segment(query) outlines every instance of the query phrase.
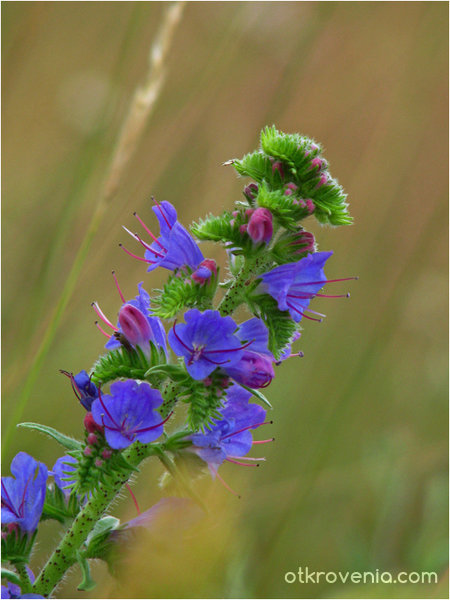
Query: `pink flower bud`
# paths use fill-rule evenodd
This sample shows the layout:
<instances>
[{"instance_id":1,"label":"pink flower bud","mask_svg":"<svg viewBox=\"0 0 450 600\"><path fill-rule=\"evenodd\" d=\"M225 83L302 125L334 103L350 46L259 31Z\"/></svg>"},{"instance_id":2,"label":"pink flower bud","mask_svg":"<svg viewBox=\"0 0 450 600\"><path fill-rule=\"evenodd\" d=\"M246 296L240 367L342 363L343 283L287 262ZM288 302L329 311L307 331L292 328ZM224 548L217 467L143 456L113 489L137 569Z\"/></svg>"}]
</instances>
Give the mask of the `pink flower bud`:
<instances>
[{"instance_id":1,"label":"pink flower bud","mask_svg":"<svg viewBox=\"0 0 450 600\"><path fill-rule=\"evenodd\" d=\"M296 252L300 253L311 252L314 250L315 244L315 239L313 234L309 232L305 231L301 231L298 235L293 243L291 244L297 246L298 250Z\"/></svg>"},{"instance_id":2,"label":"pink flower bud","mask_svg":"<svg viewBox=\"0 0 450 600\"><path fill-rule=\"evenodd\" d=\"M98 439L95 433L90 433L87 437L87 441L88 445L92 446L98 443Z\"/></svg>"},{"instance_id":3,"label":"pink flower bud","mask_svg":"<svg viewBox=\"0 0 450 600\"><path fill-rule=\"evenodd\" d=\"M253 183L251 183L245 187L243 192L246 197L250 200L254 200L258 192L258 188L257 184Z\"/></svg>"},{"instance_id":4,"label":"pink flower bud","mask_svg":"<svg viewBox=\"0 0 450 600\"><path fill-rule=\"evenodd\" d=\"M86 446L83 451L84 456L88 457L92 456L93 452L93 451L92 447L88 446Z\"/></svg>"},{"instance_id":5,"label":"pink flower bud","mask_svg":"<svg viewBox=\"0 0 450 600\"><path fill-rule=\"evenodd\" d=\"M148 345L149 341L153 339L153 333L146 317L140 310L131 304L124 304L120 310L118 319L124 336L133 346L144 346Z\"/></svg>"},{"instance_id":6,"label":"pink flower bud","mask_svg":"<svg viewBox=\"0 0 450 600\"><path fill-rule=\"evenodd\" d=\"M251 208L245 210L245 215L248 217L252 217L250 216L254 213L255 209Z\"/></svg>"},{"instance_id":7,"label":"pink flower bud","mask_svg":"<svg viewBox=\"0 0 450 600\"><path fill-rule=\"evenodd\" d=\"M282 179L284 178L284 174L283 165L281 161L275 161L272 165L272 172L274 175L277 171Z\"/></svg>"},{"instance_id":8,"label":"pink flower bud","mask_svg":"<svg viewBox=\"0 0 450 600\"><path fill-rule=\"evenodd\" d=\"M323 163L321 158L317 157L316 157L311 160L310 170L311 169L318 168L319 171L322 167Z\"/></svg>"},{"instance_id":9,"label":"pink flower bud","mask_svg":"<svg viewBox=\"0 0 450 600\"><path fill-rule=\"evenodd\" d=\"M196 271L192 274L192 278L196 283L200 285L206 283L210 279L212 275L217 275L217 266L215 260L211 259L204 259L200 264Z\"/></svg>"},{"instance_id":10,"label":"pink flower bud","mask_svg":"<svg viewBox=\"0 0 450 600\"><path fill-rule=\"evenodd\" d=\"M87 412L84 418L84 426L86 430L88 433L103 432L103 427L97 424L95 421L91 412Z\"/></svg>"},{"instance_id":11,"label":"pink flower bud","mask_svg":"<svg viewBox=\"0 0 450 600\"><path fill-rule=\"evenodd\" d=\"M99 468L102 466L104 461L100 458L96 458L94 462L95 466Z\"/></svg>"},{"instance_id":12,"label":"pink flower bud","mask_svg":"<svg viewBox=\"0 0 450 600\"><path fill-rule=\"evenodd\" d=\"M104 449L101 454L104 459L107 460L112 457L112 450L110 449Z\"/></svg>"},{"instance_id":13,"label":"pink flower bud","mask_svg":"<svg viewBox=\"0 0 450 600\"><path fill-rule=\"evenodd\" d=\"M306 199L305 204L306 202L306 207L309 213L310 214L312 214L314 212L315 208L315 206L312 199Z\"/></svg>"},{"instance_id":14,"label":"pink flower bud","mask_svg":"<svg viewBox=\"0 0 450 600\"><path fill-rule=\"evenodd\" d=\"M248 225L244 224L239 227L239 230L242 235L243 234L247 232L247 226Z\"/></svg>"},{"instance_id":15,"label":"pink flower bud","mask_svg":"<svg viewBox=\"0 0 450 600\"><path fill-rule=\"evenodd\" d=\"M271 240L273 232L272 214L267 208L257 208L249 220L247 231L253 242L258 243L262 242L267 243Z\"/></svg>"},{"instance_id":16,"label":"pink flower bud","mask_svg":"<svg viewBox=\"0 0 450 600\"><path fill-rule=\"evenodd\" d=\"M318 188L326 184L328 180L328 176L327 173L322 173L320 177L319 181L316 187Z\"/></svg>"},{"instance_id":17,"label":"pink flower bud","mask_svg":"<svg viewBox=\"0 0 450 600\"><path fill-rule=\"evenodd\" d=\"M290 182L286 184L285 187L286 190L291 190L292 192L296 192L294 191L298 190L298 186L294 183L292 182Z\"/></svg>"},{"instance_id":18,"label":"pink flower bud","mask_svg":"<svg viewBox=\"0 0 450 600\"><path fill-rule=\"evenodd\" d=\"M242 358L236 366L227 368L228 374L237 382L253 388L258 388L267 387L275 375L271 359L265 355L250 351L245 351Z\"/></svg>"}]
</instances>

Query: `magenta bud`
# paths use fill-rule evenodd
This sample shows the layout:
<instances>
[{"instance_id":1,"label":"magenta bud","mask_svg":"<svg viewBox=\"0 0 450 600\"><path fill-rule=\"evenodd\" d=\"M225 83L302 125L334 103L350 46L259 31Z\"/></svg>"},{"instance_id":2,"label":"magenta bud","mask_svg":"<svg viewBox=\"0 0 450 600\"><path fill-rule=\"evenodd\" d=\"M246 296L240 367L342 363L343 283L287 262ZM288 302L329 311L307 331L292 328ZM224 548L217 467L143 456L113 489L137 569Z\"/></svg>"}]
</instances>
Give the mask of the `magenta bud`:
<instances>
[{"instance_id":1,"label":"magenta bud","mask_svg":"<svg viewBox=\"0 0 450 600\"><path fill-rule=\"evenodd\" d=\"M87 441L88 445L92 446L98 443L98 439L95 433L89 433L89 434L87 437Z\"/></svg>"},{"instance_id":2,"label":"magenta bud","mask_svg":"<svg viewBox=\"0 0 450 600\"><path fill-rule=\"evenodd\" d=\"M293 193L294 192L290 189L286 189L284 193L285 196L291 196Z\"/></svg>"},{"instance_id":3,"label":"magenta bud","mask_svg":"<svg viewBox=\"0 0 450 600\"><path fill-rule=\"evenodd\" d=\"M232 214L232 215L235 219L238 215L240 213L237 211L233 211Z\"/></svg>"},{"instance_id":4,"label":"magenta bud","mask_svg":"<svg viewBox=\"0 0 450 600\"><path fill-rule=\"evenodd\" d=\"M311 160L310 170L311 169L318 168L319 170L322 168L323 164L322 159L318 157L316 157Z\"/></svg>"},{"instance_id":5,"label":"magenta bud","mask_svg":"<svg viewBox=\"0 0 450 600\"><path fill-rule=\"evenodd\" d=\"M254 200L258 192L258 188L257 184L253 183L251 183L244 188L243 192L246 197L250 200Z\"/></svg>"},{"instance_id":6,"label":"magenta bud","mask_svg":"<svg viewBox=\"0 0 450 600\"><path fill-rule=\"evenodd\" d=\"M301 231L295 241L292 243L299 247L298 248L297 253L313 252L315 245L315 239L313 234L309 232L305 231Z\"/></svg>"},{"instance_id":7,"label":"magenta bud","mask_svg":"<svg viewBox=\"0 0 450 600\"><path fill-rule=\"evenodd\" d=\"M243 357L236 366L228 368L227 371L232 378L238 383L254 388L260 388L265 387L270 384L275 375L271 359L267 356L250 351L244 351Z\"/></svg>"},{"instance_id":8,"label":"magenta bud","mask_svg":"<svg viewBox=\"0 0 450 600\"><path fill-rule=\"evenodd\" d=\"M288 189L294 192L297 190L298 190L298 186L294 183L292 182L290 182L285 185L285 189L288 190Z\"/></svg>"},{"instance_id":9,"label":"magenta bud","mask_svg":"<svg viewBox=\"0 0 450 600\"><path fill-rule=\"evenodd\" d=\"M112 457L112 450L110 449L104 449L101 454L104 459L107 460Z\"/></svg>"},{"instance_id":10,"label":"magenta bud","mask_svg":"<svg viewBox=\"0 0 450 600\"><path fill-rule=\"evenodd\" d=\"M153 339L153 333L146 317L138 308L130 304L126 304L120 309L118 319L124 336L129 341L131 345L136 346L148 345L149 341Z\"/></svg>"},{"instance_id":11,"label":"magenta bud","mask_svg":"<svg viewBox=\"0 0 450 600\"><path fill-rule=\"evenodd\" d=\"M277 170L281 178L284 178L284 173L283 166L282 162L278 161L275 161L272 165L272 172L274 175Z\"/></svg>"},{"instance_id":12,"label":"magenta bud","mask_svg":"<svg viewBox=\"0 0 450 600\"><path fill-rule=\"evenodd\" d=\"M96 458L94 462L95 466L99 468L102 466L104 461L100 458Z\"/></svg>"},{"instance_id":13,"label":"magenta bud","mask_svg":"<svg viewBox=\"0 0 450 600\"><path fill-rule=\"evenodd\" d=\"M254 213L255 209L251 208L245 210L245 215L248 217L252 217L250 216Z\"/></svg>"},{"instance_id":14,"label":"magenta bud","mask_svg":"<svg viewBox=\"0 0 450 600\"><path fill-rule=\"evenodd\" d=\"M192 274L192 278L197 284L201 285L205 283L210 279L212 275L217 276L217 266L215 260L211 259L204 259L200 264L196 271Z\"/></svg>"},{"instance_id":15,"label":"magenta bud","mask_svg":"<svg viewBox=\"0 0 450 600\"><path fill-rule=\"evenodd\" d=\"M319 146L318 146L314 143L313 142L310 146L311 150L315 151L319 150Z\"/></svg>"},{"instance_id":16,"label":"magenta bud","mask_svg":"<svg viewBox=\"0 0 450 600\"><path fill-rule=\"evenodd\" d=\"M320 177L319 181L316 187L318 188L322 186L327 183L328 179L328 177L327 173L322 173Z\"/></svg>"},{"instance_id":17,"label":"magenta bud","mask_svg":"<svg viewBox=\"0 0 450 600\"><path fill-rule=\"evenodd\" d=\"M273 232L272 214L268 209L260 207L253 212L248 224L247 231L253 242L258 243L262 242L267 243L271 240Z\"/></svg>"},{"instance_id":18,"label":"magenta bud","mask_svg":"<svg viewBox=\"0 0 450 600\"><path fill-rule=\"evenodd\" d=\"M88 457L92 456L93 452L93 451L92 447L88 446L86 446L83 451L84 456Z\"/></svg>"},{"instance_id":19,"label":"magenta bud","mask_svg":"<svg viewBox=\"0 0 450 600\"><path fill-rule=\"evenodd\" d=\"M315 206L312 199L307 199L305 200L307 211L308 209L309 214L311 214L314 212L315 208Z\"/></svg>"},{"instance_id":20,"label":"magenta bud","mask_svg":"<svg viewBox=\"0 0 450 600\"><path fill-rule=\"evenodd\" d=\"M239 227L239 230L242 235L243 234L247 232L247 226L248 225L244 224Z\"/></svg>"},{"instance_id":21,"label":"magenta bud","mask_svg":"<svg viewBox=\"0 0 450 600\"><path fill-rule=\"evenodd\" d=\"M95 421L91 412L87 412L84 418L84 426L86 430L88 433L103 432L103 427L97 424Z\"/></svg>"}]
</instances>

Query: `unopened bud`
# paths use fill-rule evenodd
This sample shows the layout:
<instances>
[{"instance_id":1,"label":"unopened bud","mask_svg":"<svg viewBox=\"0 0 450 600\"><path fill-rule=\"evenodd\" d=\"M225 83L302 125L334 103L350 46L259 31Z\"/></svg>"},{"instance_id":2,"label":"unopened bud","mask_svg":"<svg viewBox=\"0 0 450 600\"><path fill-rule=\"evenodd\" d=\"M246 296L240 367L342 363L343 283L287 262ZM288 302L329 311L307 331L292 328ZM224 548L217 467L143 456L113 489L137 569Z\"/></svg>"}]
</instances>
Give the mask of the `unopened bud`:
<instances>
[{"instance_id":1,"label":"unopened bud","mask_svg":"<svg viewBox=\"0 0 450 600\"><path fill-rule=\"evenodd\" d=\"M88 445L92 446L97 444L98 440L98 439L95 433L90 433L87 437L87 441Z\"/></svg>"},{"instance_id":2,"label":"unopened bud","mask_svg":"<svg viewBox=\"0 0 450 600\"><path fill-rule=\"evenodd\" d=\"M191 276L194 281L198 284L204 284L210 279L212 275L217 276L217 266L215 260L211 259L206 259L201 262L199 266L196 270Z\"/></svg>"},{"instance_id":3,"label":"unopened bud","mask_svg":"<svg viewBox=\"0 0 450 600\"><path fill-rule=\"evenodd\" d=\"M267 243L271 240L273 233L273 222L272 214L268 209L260 207L253 212L248 224L247 231L253 242L258 243L262 242Z\"/></svg>"},{"instance_id":4,"label":"unopened bud","mask_svg":"<svg viewBox=\"0 0 450 600\"><path fill-rule=\"evenodd\" d=\"M84 426L86 430L88 433L103 432L103 427L97 424L95 421L91 412L87 412L84 418Z\"/></svg>"},{"instance_id":5,"label":"unopened bud","mask_svg":"<svg viewBox=\"0 0 450 600\"><path fill-rule=\"evenodd\" d=\"M144 314L136 307L130 304L126 304L119 310L119 321L124 337L134 346L143 346L148 345L149 341L153 340L153 334L149 322Z\"/></svg>"},{"instance_id":6,"label":"unopened bud","mask_svg":"<svg viewBox=\"0 0 450 600\"><path fill-rule=\"evenodd\" d=\"M250 200L254 200L256 196L258 193L258 188L257 184L253 183L251 183L244 188L243 192L246 197Z\"/></svg>"},{"instance_id":7,"label":"unopened bud","mask_svg":"<svg viewBox=\"0 0 450 600\"><path fill-rule=\"evenodd\" d=\"M110 449L104 449L101 454L104 459L107 460L112 457L112 450Z\"/></svg>"}]
</instances>

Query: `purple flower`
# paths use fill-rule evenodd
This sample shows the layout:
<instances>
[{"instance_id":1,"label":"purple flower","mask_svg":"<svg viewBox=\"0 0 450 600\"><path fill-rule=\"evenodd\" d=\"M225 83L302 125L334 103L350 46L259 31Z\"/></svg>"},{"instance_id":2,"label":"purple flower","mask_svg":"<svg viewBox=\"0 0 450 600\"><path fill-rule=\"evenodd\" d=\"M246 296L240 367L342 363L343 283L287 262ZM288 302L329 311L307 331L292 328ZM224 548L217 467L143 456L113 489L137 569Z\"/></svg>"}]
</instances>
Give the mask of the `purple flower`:
<instances>
[{"instance_id":1,"label":"purple flower","mask_svg":"<svg viewBox=\"0 0 450 600\"><path fill-rule=\"evenodd\" d=\"M147 383L140 384L133 380L115 382L111 386L111 395L100 396L92 405L92 414L96 424L104 426L106 439L110 447L114 449L122 449L127 447L137 440L144 444L152 442L163 433L163 425L167 419L163 421L156 409L162 404L163 400L159 391L154 389Z\"/></svg>"},{"instance_id":2,"label":"purple flower","mask_svg":"<svg viewBox=\"0 0 450 600\"><path fill-rule=\"evenodd\" d=\"M268 243L272 239L273 231L273 224L272 213L266 208L260 208L255 209L250 218L247 228L247 232L253 242L257 244L261 242Z\"/></svg>"},{"instance_id":3,"label":"purple flower","mask_svg":"<svg viewBox=\"0 0 450 600\"><path fill-rule=\"evenodd\" d=\"M75 377L72 373L62 370L61 371L63 374L70 378L72 388L79 401L86 410L89 411L93 402L98 396L98 392L97 388L85 370L80 371Z\"/></svg>"},{"instance_id":4,"label":"purple flower","mask_svg":"<svg viewBox=\"0 0 450 600\"><path fill-rule=\"evenodd\" d=\"M71 488L76 480L74 475L76 471L77 460L73 457L69 455L65 455L65 456L58 458L49 474L53 476L56 486L66 495L70 495Z\"/></svg>"},{"instance_id":5,"label":"purple flower","mask_svg":"<svg viewBox=\"0 0 450 600\"><path fill-rule=\"evenodd\" d=\"M129 344L134 347L138 346L147 354L150 350L150 342L154 343L158 348L163 348L166 352L166 336L164 328L160 319L149 315L150 309L150 297L147 291L143 287L143 282L139 283L138 288L138 294L135 299L126 302L115 277L116 284L120 295L124 303L119 311L118 322L117 327L112 324L102 312L97 303L93 303L94 309L103 322L114 331L112 337L97 325L101 332L109 339L105 346L109 351L121 347L120 337L123 335Z\"/></svg>"},{"instance_id":6,"label":"purple flower","mask_svg":"<svg viewBox=\"0 0 450 600\"><path fill-rule=\"evenodd\" d=\"M43 463L39 462L24 452L19 452L11 462L11 472L14 477L3 477L1 481L1 518L3 524L12 523L17 523L22 530L28 533L34 532L37 527L42 513L46 492L47 468Z\"/></svg>"},{"instance_id":7,"label":"purple flower","mask_svg":"<svg viewBox=\"0 0 450 600\"><path fill-rule=\"evenodd\" d=\"M270 383L275 375L272 363L274 359L272 354L268 349L269 332L261 319L257 318L252 318L241 325L235 335L244 343L249 342L246 347L239 362L230 367L224 367L227 374L239 383L254 388L267 387Z\"/></svg>"},{"instance_id":8,"label":"purple flower","mask_svg":"<svg viewBox=\"0 0 450 600\"><path fill-rule=\"evenodd\" d=\"M239 338L234 333L238 327L231 317L222 317L218 311L208 310L202 313L195 308L185 313L185 324L175 324L168 335L169 344L176 355L184 357L187 370L193 379L204 379L218 367L223 366L232 366L241 359L244 347Z\"/></svg>"},{"instance_id":9,"label":"purple flower","mask_svg":"<svg viewBox=\"0 0 450 600\"><path fill-rule=\"evenodd\" d=\"M317 293L327 282L323 269L324 265L333 252L317 252L309 255L297 262L282 265L263 275L262 278L264 287L269 294L276 300L281 311L288 310L293 320L299 322L304 317L313 319L305 314L312 298L322 295Z\"/></svg>"},{"instance_id":10,"label":"purple flower","mask_svg":"<svg viewBox=\"0 0 450 600\"><path fill-rule=\"evenodd\" d=\"M233 459L245 456L250 450L253 444L252 431L264 423L266 412L261 406L247 402L252 394L234 384L227 392L227 401L220 411L222 418L215 420L211 428L204 433L197 433L191 436L195 452L211 467L214 475L217 471L217 467L225 461L237 462Z\"/></svg>"},{"instance_id":11,"label":"purple flower","mask_svg":"<svg viewBox=\"0 0 450 600\"><path fill-rule=\"evenodd\" d=\"M131 232L125 228L128 233L145 248L144 258L137 257L124 248L128 254L149 264L148 271L152 271L159 266L172 271L183 266L188 266L194 269L204 260L203 256L197 244L185 228L178 222L176 209L167 200L155 205L152 209L158 220L160 227L160 237L157 238L135 212L135 216L152 240L151 244L146 243L140 236Z\"/></svg>"}]
</instances>

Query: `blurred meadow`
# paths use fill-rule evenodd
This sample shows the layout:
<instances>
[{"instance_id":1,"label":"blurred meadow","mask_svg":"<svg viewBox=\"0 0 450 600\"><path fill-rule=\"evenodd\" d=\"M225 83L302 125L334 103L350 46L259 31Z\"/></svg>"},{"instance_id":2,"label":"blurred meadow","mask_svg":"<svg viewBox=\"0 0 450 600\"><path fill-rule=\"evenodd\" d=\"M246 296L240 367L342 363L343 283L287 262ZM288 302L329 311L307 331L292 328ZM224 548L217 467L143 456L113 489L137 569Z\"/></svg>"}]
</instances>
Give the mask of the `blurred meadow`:
<instances>
[{"instance_id":1,"label":"blurred meadow","mask_svg":"<svg viewBox=\"0 0 450 600\"><path fill-rule=\"evenodd\" d=\"M43 422L74 436L80 436L83 413L59 368L75 372L89 368L102 350L104 339L95 327L91 302L96 299L111 318L121 305L110 272L114 268L126 297L134 296L139 280L149 289L160 286L167 272L146 273L143 264L126 256L117 245L127 237L121 226L133 226L133 210L151 223L150 194L174 203L185 225L208 212L220 212L241 195L244 183L224 161L255 149L261 127L274 123L282 131L303 133L323 143L331 172L347 190L354 226L333 229L305 222L317 237L321 250L335 250L326 272L329 278L359 275L359 281L342 284L351 300L316 299L314 308L328 315L323 324L305 322L300 346L306 356L281 365L267 393L273 405L275 443L263 446L267 462L254 471L228 464L221 472L226 481L243 496L240 501L208 478L197 483L211 513L180 538L178 522L143 536L129 550L118 581L101 564L93 568L98 587L93 593L74 592L79 572L70 573L57 597L138 598L448 598L447 544L448 252L448 4L443 2L187 2L168 54L166 80L149 122L87 253L81 272L22 415L17 414L19 398L75 257L92 218L130 98L146 72L147 54L168 3L160 2L3 2L3 249L3 438L14 420ZM438 585L287 584L283 575L300 567L323 571L437 571ZM51 467L60 453L56 444L24 429L14 430L4 449L2 473L7 475L11 458L22 449ZM143 510L165 495L156 485L162 469L149 461L133 489ZM40 529L41 542L32 562L36 572L60 534L56 522L45 522ZM115 513L126 521L136 513L128 496L115 506ZM223 264L223 251L211 245L203 251Z\"/></svg>"}]
</instances>

